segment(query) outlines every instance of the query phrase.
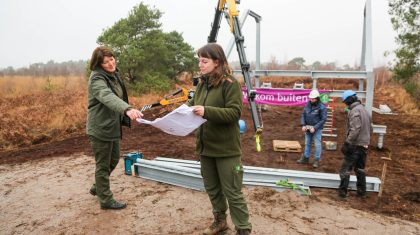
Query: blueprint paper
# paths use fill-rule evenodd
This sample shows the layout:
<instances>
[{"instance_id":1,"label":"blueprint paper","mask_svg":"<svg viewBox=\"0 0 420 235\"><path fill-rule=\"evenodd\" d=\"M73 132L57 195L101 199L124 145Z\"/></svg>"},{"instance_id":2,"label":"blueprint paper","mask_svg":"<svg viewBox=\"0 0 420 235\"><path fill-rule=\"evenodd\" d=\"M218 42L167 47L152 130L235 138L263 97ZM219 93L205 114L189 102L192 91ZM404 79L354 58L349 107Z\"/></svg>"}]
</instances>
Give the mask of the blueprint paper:
<instances>
[{"instance_id":1,"label":"blueprint paper","mask_svg":"<svg viewBox=\"0 0 420 235\"><path fill-rule=\"evenodd\" d=\"M200 116L196 115L192 112L192 108L184 104L162 118L158 118L153 121L149 121L144 119L137 119L138 123L148 124L160 129L164 132L173 135L181 136L185 136L189 134L197 128L207 120Z\"/></svg>"}]
</instances>

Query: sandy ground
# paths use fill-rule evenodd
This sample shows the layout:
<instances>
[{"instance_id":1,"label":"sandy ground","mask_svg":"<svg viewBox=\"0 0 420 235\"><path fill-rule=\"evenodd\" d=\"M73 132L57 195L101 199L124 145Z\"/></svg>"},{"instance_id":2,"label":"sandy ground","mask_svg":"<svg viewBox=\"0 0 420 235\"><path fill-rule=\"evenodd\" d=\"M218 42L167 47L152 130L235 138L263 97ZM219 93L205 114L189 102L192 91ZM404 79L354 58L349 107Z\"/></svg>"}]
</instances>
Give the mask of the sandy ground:
<instances>
[{"instance_id":1,"label":"sandy ground","mask_svg":"<svg viewBox=\"0 0 420 235\"><path fill-rule=\"evenodd\" d=\"M0 187L0 234L200 234L212 220L211 206L205 193L125 175L122 158L111 178L111 187L116 198L128 202L128 206L125 210L115 211L100 210L97 198L89 194L88 190L94 178L94 157L80 154L57 158L50 158L19 163L0 165L0 179L2 183ZM420 234L420 224L350 208L344 204L318 194L315 188L311 197L300 196L293 192L277 192L270 189L258 188L245 188L244 193L249 204L250 220L253 225L253 234ZM229 219L229 231L225 234L234 234L234 227Z\"/></svg>"}]
</instances>

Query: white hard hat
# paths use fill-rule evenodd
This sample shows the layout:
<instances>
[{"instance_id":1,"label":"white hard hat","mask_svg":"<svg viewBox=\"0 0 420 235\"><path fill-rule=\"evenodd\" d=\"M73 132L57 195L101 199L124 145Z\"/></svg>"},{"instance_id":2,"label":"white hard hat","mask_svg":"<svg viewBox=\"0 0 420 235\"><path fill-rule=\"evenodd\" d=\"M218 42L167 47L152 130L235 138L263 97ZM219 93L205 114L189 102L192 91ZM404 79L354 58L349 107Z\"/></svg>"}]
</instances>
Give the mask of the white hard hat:
<instances>
[{"instance_id":1,"label":"white hard hat","mask_svg":"<svg viewBox=\"0 0 420 235\"><path fill-rule=\"evenodd\" d=\"M319 97L320 95L318 91L319 90L312 90L309 95L310 96L308 97L313 99Z\"/></svg>"}]
</instances>

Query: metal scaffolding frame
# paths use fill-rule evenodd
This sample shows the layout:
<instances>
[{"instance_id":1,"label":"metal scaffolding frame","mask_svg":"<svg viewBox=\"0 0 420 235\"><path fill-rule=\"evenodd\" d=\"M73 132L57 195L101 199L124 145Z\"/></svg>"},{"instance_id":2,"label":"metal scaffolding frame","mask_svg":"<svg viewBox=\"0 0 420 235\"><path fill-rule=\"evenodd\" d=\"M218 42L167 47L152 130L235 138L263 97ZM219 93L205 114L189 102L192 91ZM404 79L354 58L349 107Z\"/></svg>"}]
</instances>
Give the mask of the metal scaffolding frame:
<instances>
[{"instance_id":1,"label":"metal scaffolding frame","mask_svg":"<svg viewBox=\"0 0 420 235\"><path fill-rule=\"evenodd\" d=\"M362 41L361 64L361 71L312 71L290 70L260 70L260 25L259 23L262 17L256 18L257 24L257 40L256 69L251 73L257 78L260 76L277 76L282 77L286 76L309 77L313 79L313 89L317 89L317 80L323 78L346 79L359 79L358 97L366 99L365 106L369 113L372 114L374 83L372 48L372 27L371 0L366 0L364 11L363 36ZM343 90L334 90L331 95L333 97L341 97ZM246 20L246 16L250 13L249 9L243 16L244 21ZM241 71L234 70L234 74L240 75ZM231 52L231 44L229 44L226 50ZM259 82L256 82L255 87L259 87ZM366 90L364 87L364 81L366 81Z\"/></svg>"},{"instance_id":2,"label":"metal scaffolding frame","mask_svg":"<svg viewBox=\"0 0 420 235\"><path fill-rule=\"evenodd\" d=\"M260 22L262 17L250 10L246 10L242 17L240 26L242 27L248 15L254 17L257 24L256 37L256 68L254 71L250 71L252 76L255 77L255 87L260 87L259 76L265 76L292 77L310 77L313 81L313 89L317 89L317 83L318 79L323 79L327 78L334 79L357 79L359 82L359 86L357 91L355 91L359 98L365 99L365 107L369 114L372 115L373 104L374 84L373 58L372 53L372 7L371 0L366 0L364 10L363 33L362 41L361 62L360 71L319 71L297 70L260 70ZM376 125L372 124L373 132L379 134L377 147L381 149L383 146L383 140L386 133L386 126L382 125ZM344 90L332 90L330 94L331 97L341 97ZM229 56L234 44L234 40L231 40L226 48L227 56ZM233 70L234 74L238 75L242 74L242 70ZM366 88L364 88L364 83L366 80Z\"/></svg>"}]
</instances>

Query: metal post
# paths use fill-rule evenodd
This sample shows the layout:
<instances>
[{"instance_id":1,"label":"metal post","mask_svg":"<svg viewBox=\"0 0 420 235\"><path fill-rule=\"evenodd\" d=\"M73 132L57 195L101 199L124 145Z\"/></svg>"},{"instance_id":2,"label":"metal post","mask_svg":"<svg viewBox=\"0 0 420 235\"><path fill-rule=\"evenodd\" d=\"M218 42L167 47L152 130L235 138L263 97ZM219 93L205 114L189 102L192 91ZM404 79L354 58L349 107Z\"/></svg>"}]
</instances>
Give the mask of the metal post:
<instances>
[{"instance_id":1,"label":"metal post","mask_svg":"<svg viewBox=\"0 0 420 235\"><path fill-rule=\"evenodd\" d=\"M313 78L315 77L313 75L315 74L311 71L310 75L313 82L312 90L313 89L317 89L317 78Z\"/></svg>"},{"instance_id":2,"label":"metal post","mask_svg":"<svg viewBox=\"0 0 420 235\"><path fill-rule=\"evenodd\" d=\"M255 70L260 70L260 41L260 34L261 36L260 29L260 22L262 18L261 16L254 12L248 9L242 14L240 24L240 28L241 30L246 20L248 15L252 16L255 19L256 23L256 66ZM235 37L233 36L231 40L229 42L225 50L226 54L226 56L228 59L232 51L235 41ZM255 75L255 87L260 87L259 75ZM227 13L225 17L228 17Z\"/></svg>"},{"instance_id":3,"label":"metal post","mask_svg":"<svg viewBox=\"0 0 420 235\"><path fill-rule=\"evenodd\" d=\"M372 45L372 27L371 0L367 0L365 5L364 16L364 24L363 28L364 30L363 34L362 51L361 65L362 69L366 71L367 75L366 86L366 101L365 106L370 115L372 115L373 98L374 88L374 81L373 68Z\"/></svg>"},{"instance_id":4,"label":"metal post","mask_svg":"<svg viewBox=\"0 0 420 235\"><path fill-rule=\"evenodd\" d=\"M261 16L252 11L249 11L249 15L250 15L255 19L256 23L256 66L255 70L260 70L260 22L262 18ZM255 75L255 87L260 87L260 84L259 75Z\"/></svg>"},{"instance_id":5,"label":"metal post","mask_svg":"<svg viewBox=\"0 0 420 235\"><path fill-rule=\"evenodd\" d=\"M235 44L235 37L233 34L232 37L225 49L226 54L226 58L230 58L229 57L232 51L233 47ZM241 19L240 28L242 29L243 26L246 20L248 15L249 15L250 10L248 9L242 14ZM228 18L228 14L226 14L227 19Z\"/></svg>"},{"instance_id":6,"label":"metal post","mask_svg":"<svg viewBox=\"0 0 420 235\"><path fill-rule=\"evenodd\" d=\"M241 33L240 24L238 17L234 17L233 24L234 22L234 31L236 46L240 61L242 73L243 75L246 87L247 95L251 110L254 127L258 137L262 132L262 127L259 119L258 118L258 113L255 101L254 101L256 93L252 86L251 81L249 70L249 64L246 58L244 47L244 38Z\"/></svg>"}]
</instances>

